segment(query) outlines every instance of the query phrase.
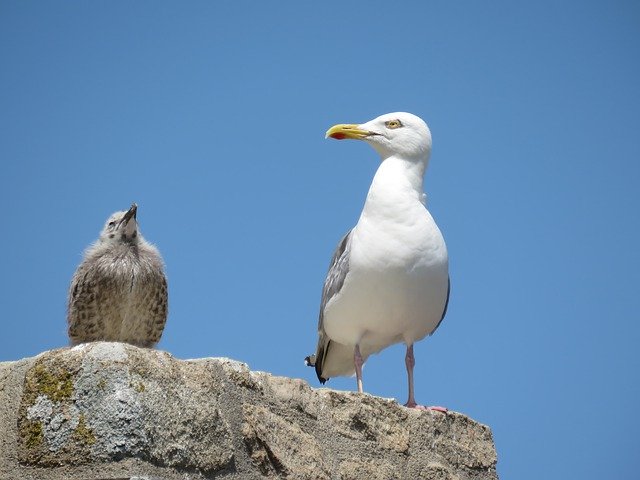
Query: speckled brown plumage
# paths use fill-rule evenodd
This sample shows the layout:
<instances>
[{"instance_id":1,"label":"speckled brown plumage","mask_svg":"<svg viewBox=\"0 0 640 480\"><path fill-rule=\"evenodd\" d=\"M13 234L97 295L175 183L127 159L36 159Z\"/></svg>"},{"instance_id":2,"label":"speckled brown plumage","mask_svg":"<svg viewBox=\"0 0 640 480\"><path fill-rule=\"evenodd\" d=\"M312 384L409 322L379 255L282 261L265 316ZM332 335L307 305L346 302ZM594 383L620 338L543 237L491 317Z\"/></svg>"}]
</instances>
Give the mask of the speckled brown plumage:
<instances>
[{"instance_id":1,"label":"speckled brown plumage","mask_svg":"<svg viewBox=\"0 0 640 480\"><path fill-rule=\"evenodd\" d=\"M68 333L72 345L93 341L120 341L144 347L153 347L160 339L166 322L168 310L168 294L163 262L157 248L146 241L139 233L136 219L137 207L134 203L127 212L117 212L110 216L97 242L87 249L82 262L74 274L69 291L68 308Z\"/></svg>"}]
</instances>

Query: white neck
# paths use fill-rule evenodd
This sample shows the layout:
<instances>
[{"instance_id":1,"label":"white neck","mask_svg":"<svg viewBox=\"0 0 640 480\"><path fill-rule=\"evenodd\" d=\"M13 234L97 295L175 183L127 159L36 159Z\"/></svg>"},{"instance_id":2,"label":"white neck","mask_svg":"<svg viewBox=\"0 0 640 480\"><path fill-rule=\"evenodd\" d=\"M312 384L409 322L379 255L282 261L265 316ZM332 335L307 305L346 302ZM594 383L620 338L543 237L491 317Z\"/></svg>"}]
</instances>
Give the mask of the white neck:
<instances>
[{"instance_id":1,"label":"white neck","mask_svg":"<svg viewBox=\"0 0 640 480\"><path fill-rule=\"evenodd\" d=\"M374 215L378 212L386 212L405 209L417 203L422 203L423 193L423 179L427 161L423 160L407 160L392 156L382 161L374 177L366 199L363 215Z\"/></svg>"}]
</instances>

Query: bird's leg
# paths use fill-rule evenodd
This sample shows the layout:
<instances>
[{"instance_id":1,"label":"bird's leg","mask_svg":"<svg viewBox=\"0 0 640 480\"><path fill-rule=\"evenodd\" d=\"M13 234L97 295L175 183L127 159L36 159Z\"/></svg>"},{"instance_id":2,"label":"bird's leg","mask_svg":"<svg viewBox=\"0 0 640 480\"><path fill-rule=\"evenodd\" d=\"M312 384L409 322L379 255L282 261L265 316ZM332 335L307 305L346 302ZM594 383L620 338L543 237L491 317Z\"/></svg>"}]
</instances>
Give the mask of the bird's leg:
<instances>
[{"instance_id":1,"label":"bird's leg","mask_svg":"<svg viewBox=\"0 0 640 480\"><path fill-rule=\"evenodd\" d=\"M408 399L404 406L411 408L426 410L426 409L438 411L446 413L447 409L443 407L434 406L432 407L425 407L416 403L414 393L414 379L413 372L415 364L415 359L413 351L413 344L407 345L405 358L405 362L408 378Z\"/></svg>"},{"instance_id":2,"label":"bird's leg","mask_svg":"<svg viewBox=\"0 0 640 480\"><path fill-rule=\"evenodd\" d=\"M362 370L363 362L358 343L356 344L354 350L354 363L356 374L358 392L363 394Z\"/></svg>"},{"instance_id":3,"label":"bird's leg","mask_svg":"<svg viewBox=\"0 0 640 480\"><path fill-rule=\"evenodd\" d=\"M414 395L414 382L413 371L415 364L415 360L413 352L413 344L407 346L405 358L405 363L407 371L408 379L408 400L405 404L405 406L410 408L414 408L418 407Z\"/></svg>"}]
</instances>

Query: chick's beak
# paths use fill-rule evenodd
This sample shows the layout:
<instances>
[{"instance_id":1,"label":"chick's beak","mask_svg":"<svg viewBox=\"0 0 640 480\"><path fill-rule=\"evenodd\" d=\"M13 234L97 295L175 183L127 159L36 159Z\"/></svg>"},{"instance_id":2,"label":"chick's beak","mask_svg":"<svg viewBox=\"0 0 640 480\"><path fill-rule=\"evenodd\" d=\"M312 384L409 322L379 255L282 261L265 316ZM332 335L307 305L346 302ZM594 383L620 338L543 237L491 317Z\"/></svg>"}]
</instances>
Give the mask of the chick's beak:
<instances>
[{"instance_id":1,"label":"chick's beak","mask_svg":"<svg viewBox=\"0 0 640 480\"><path fill-rule=\"evenodd\" d=\"M133 203L130 208L125 214L122 219L120 223L121 225L125 225L133 218L135 219L137 215L137 204Z\"/></svg>"}]
</instances>

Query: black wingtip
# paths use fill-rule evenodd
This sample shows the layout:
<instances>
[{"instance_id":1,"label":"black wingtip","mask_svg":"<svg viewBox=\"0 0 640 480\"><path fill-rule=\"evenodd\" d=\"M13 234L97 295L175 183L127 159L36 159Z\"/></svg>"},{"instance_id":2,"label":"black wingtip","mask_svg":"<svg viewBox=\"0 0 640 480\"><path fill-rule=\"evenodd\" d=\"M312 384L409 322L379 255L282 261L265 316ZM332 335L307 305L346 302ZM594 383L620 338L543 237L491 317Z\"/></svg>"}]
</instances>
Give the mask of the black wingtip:
<instances>
[{"instance_id":1,"label":"black wingtip","mask_svg":"<svg viewBox=\"0 0 640 480\"><path fill-rule=\"evenodd\" d=\"M451 287L450 276L448 279L447 297L446 298L445 304L441 318L436 326L433 330L429 335L433 335L437 329L438 329L445 317L447 312L450 297Z\"/></svg>"},{"instance_id":2,"label":"black wingtip","mask_svg":"<svg viewBox=\"0 0 640 480\"><path fill-rule=\"evenodd\" d=\"M325 355L328 351L331 343L330 341L325 348L319 346L319 347L314 359L316 374L319 381L323 386L329 378L324 378L322 375L323 364L325 359Z\"/></svg>"},{"instance_id":3,"label":"black wingtip","mask_svg":"<svg viewBox=\"0 0 640 480\"><path fill-rule=\"evenodd\" d=\"M325 350L321 349L318 355L314 354L308 356L304 359L306 366L315 368L318 379L323 386L329 378L323 378L321 374L322 360L324 351ZM320 358L320 362L317 361L318 358Z\"/></svg>"}]
</instances>

